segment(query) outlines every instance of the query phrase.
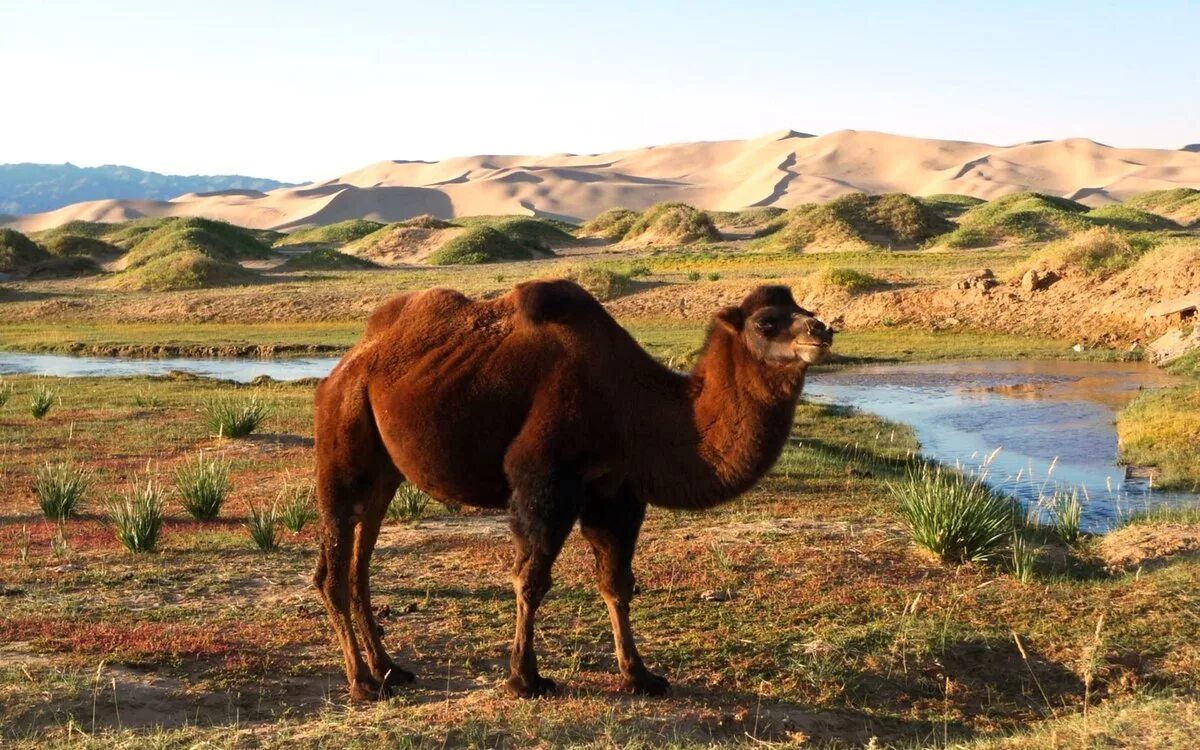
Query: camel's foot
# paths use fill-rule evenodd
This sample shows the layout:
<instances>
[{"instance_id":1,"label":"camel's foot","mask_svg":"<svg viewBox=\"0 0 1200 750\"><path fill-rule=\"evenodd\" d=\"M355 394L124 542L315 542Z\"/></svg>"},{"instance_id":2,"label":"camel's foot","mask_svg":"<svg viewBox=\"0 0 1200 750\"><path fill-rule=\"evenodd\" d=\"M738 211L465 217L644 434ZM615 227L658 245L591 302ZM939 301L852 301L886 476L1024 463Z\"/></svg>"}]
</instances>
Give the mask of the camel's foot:
<instances>
[{"instance_id":1,"label":"camel's foot","mask_svg":"<svg viewBox=\"0 0 1200 750\"><path fill-rule=\"evenodd\" d=\"M670 689L670 682L665 678L645 669L622 676L621 687L623 691L642 695L655 696L661 696L667 694Z\"/></svg>"},{"instance_id":2,"label":"camel's foot","mask_svg":"<svg viewBox=\"0 0 1200 750\"><path fill-rule=\"evenodd\" d=\"M387 687L398 687L409 684L415 681L416 677L415 673L408 670L404 669L393 663L390 663L382 667L382 677L379 681Z\"/></svg>"},{"instance_id":3,"label":"camel's foot","mask_svg":"<svg viewBox=\"0 0 1200 750\"><path fill-rule=\"evenodd\" d=\"M373 678L364 676L353 680L349 686L349 693L351 700L358 702L372 702L387 699L389 692L386 686Z\"/></svg>"},{"instance_id":4,"label":"camel's foot","mask_svg":"<svg viewBox=\"0 0 1200 750\"><path fill-rule=\"evenodd\" d=\"M518 675L514 675L505 682L505 689L511 694L517 697L526 699L550 696L556 693L557 687L553 680L535 674L530 678Z\"/></svg>"}]
</instances>

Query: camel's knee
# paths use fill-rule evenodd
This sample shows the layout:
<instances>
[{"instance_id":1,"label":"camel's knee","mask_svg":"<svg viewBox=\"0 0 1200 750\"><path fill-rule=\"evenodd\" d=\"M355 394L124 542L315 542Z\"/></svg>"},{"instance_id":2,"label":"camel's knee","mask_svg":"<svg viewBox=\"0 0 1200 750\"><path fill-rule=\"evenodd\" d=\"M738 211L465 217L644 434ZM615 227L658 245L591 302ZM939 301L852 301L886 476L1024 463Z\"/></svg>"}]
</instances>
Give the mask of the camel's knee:
<instances>
[{"instance_id":1,"label":"camel's knee","mask_svg":"<svg viewBox=\"0 0 1200 750\"><path fill-rule=\"evenodd\" d=\"M601 571L598 577L598 586L602 596L607 600L611 600L621 603L627 603L631 601L636 591L636 580L632 572L627 570L621 571Z\"/></svg>"}]
</instances>

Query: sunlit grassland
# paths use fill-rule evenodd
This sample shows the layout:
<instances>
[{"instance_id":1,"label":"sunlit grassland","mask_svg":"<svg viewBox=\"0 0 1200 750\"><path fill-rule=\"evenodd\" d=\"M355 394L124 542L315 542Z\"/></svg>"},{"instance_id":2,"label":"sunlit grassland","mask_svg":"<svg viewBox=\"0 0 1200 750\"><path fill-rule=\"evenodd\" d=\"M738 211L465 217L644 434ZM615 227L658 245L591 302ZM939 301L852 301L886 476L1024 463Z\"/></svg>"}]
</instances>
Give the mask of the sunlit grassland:
<instances>
[{"instance_id":1,"label":"sunlit grassland","mask_svg":"<svg viewBox=\"0 0 1200 750\"><path fill-rule=\"evenodd\" d=\"M306 480L311 473L311 384L236 386L204 379L49 379L63 402L41 422L11 407L0 411L0 471L7 490L0 498L0 639L5 645L0 671L1 742L14 747L372 746L421 747L720 747L795 742L801 732L817 747L918 746L969 743L981 748L1014 731L1029 748L1056 727L1075 738L1087 696L1092 716L1087 732L1175 731L1163 712L1200 687L1200 562L1185 558L1140 574L1102 574L1085 564L1024 584L989 566L948 567L915 551L902 532L885 484L903 473L916 446L910 430L853 410L803 403L783 456L763 484L743 498L706 514L651 510L636 563L635 625L648 663L674 680L675 695L658 701L618 696L606 614L595 590L591 552L577 536L568 541L539 624L543 671L567 686L563 697L534 704L514 701L495 689L506 668L512 616L508 542L502 516L473 513L386 525L374 567L375 604L389 607L384 640L422 679L390 702L366 709L345 707L337 651L309 579L315 557L315 528L281 533L277 551L258 552L244 526L251 508L269 506L284 485ZM124 553L98 510L100 501L149 471L163 478L167 491L166 523L155 554ZM95 486L56 545L57 524L42 519L28 482L39 464L68 458L95 472ZM231 462L229 500L216 521L193 521L170 484L176 468L201 450ZM260 431L241 441L211 438L200 408L211 399L252 397L272 403L271 415ZM37 379L12 377L18 402ZM1099 616L1103 615L1100 656L1093 660ZM711 590L728 594L725 601L705 600Z\"/></svg>"}]
</instances>

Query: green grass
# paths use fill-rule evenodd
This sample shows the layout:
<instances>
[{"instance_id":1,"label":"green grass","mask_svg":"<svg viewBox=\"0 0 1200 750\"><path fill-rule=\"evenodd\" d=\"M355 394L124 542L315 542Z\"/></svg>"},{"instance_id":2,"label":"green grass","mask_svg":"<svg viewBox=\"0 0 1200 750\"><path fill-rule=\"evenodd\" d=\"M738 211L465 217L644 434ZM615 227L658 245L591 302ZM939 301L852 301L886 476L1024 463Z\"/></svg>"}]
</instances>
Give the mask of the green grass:
<instances>
[{"instance_id":1,"label":"green grass","mask_svg":"<svg viewBox=\"0 0 1200 750\"><path fill-rule=\"evenodd\" d=\"M274 243L276 247L304 244L327 245L339 247L362 238L384 227L383 223L362 219L352 219L331 224L304 229L285 234Z\"/></svg>"},{"instance_id":2,"label":"green grass","mask_svg":"<svg viewBox=\"0 0 1200 750\"><path fill-rule=\"evenodd\" d=\"M467 216L453 219L454 225L465 227L469 230L485 227L497 230L513 241L529 249L535 253L548 253L554 248L568 246L575 243L575 237L567 231L574 228L564 223L546 219L516 216Z\"/></svg>"},{"instance_id":3,"label":"green grass","mask_svg":"<svg viewBox=\"0 0 1200 750\"><path fill-rule=\"evenodd\" d=\"M1145 231L1176 230L1180 228L1176 222L1162 216L1124 204L1111 204L1106 206L1092 209L1085 215L1091 222L1100 226L1107 226L1126 231Z\"/></svg>"},{"instance_id":4,"label":"green grass","mask_svg":"<svg viewBox=\"0 0 1200 750\"><path fill-rule=\"evenodd\" d=\"M182 499L183 508L195 519L205 521L217 518L231 488L229 462L220 458L206 457L202 451L194 458L183 463L176 471L176 487Z\"/></svg>"},{"instance_id":5,"label":"green grass","mask_svg":"<svg viewBox=\"0 0 1200 750\"><path fill-rule=\"evenodd\" d=\"M129 250L125 258L128 268L136 268L157 259L180 253L198 254L217 260L232 262L240 260L265 259L269 257L269 249L248 230L223 222L193 217L170 219L141 237Z\"/></svg>"},{"instance_id":6,"label":"green grass","mask_svg":"<svg viewBox=\"0 0 1200 750\"><path fill-rule=\"evenodd\" d=\"M47 463L39 468L34 478L33 489L39 505L44 516L49 519L64 522L73 516L86 495L93 481L89 470L70 462Z\"/></svg>"},{"instance_id":7,"label":"green grass","mask_svg":"<svg viewBox=\"0 0 1200 750\"><path fill-rule=\"evenodd\" d=\"M86 256L95 259L112 259L120 255L124 252L122 248L91 236L84 236L69 234L55 234L51 236L38 238L38 244L49 254L57 257L80 256Z\"/></svg>"},{"instance_id":8,"label":"green grass","mask_svg":"<svg viewBox=\"0 0 1200 750\"><path fill-rule=\"evenodd\" d=\"M1129 406L1118 415L1117 428L1122 462L1133 465L1155 467L1159 471L1154 485L1162 488L1200 491L1200 421L1200 384L1145 391L1141 392Z\"/></svg>"},{"instance_id":9,"label":"green grass","mask_svg":"<svg viewBox=\"0 0 1200 750\"><path fill-rule=\"evenodd\" d=\"M1130 514L1126 520L1126 525L1175 524L1200 526L1200 505L1195 504L1180 506L1166 506L1150 509L1137 510Z\"/></svg>"},{"instance_id":10,"label":"green grass","mask_svg":"<svg viewBox=\"0 0 1200 750\"><path fill-rule=\"evenodd\" d=\"M787 212L781 208L764 206L745 209L738 211L711 211L707 212L718 227L734 229L756 229L766 226Z\"/></svg>"},{"instance_id":11,"label":"green grass","mask_svg":"<svg viewBox=\"0 0 1200 750\"><path fill-rule=\"evenodd\" d=\"M15 387L10 383L0 378L0 409L3 409L4 407L9 401L15 391Z\"/></svg>"},{"instance_id":12,"label":"green grass","mask_svg":"<svg viewBox=\"0 0 1200 750\"><path fill-rule=\"evenodd\" d=\"M130 552L141 553L155 551L165 516L165 497L160 485L151 476L143 482L135 477L129 488L109 502L109 517L119 543Z\"/></svg>"},{"instance_id":13,"label":"green grass","mask_svg":"<svg viewBox=\"0 0 1200 750\"><path fill-rule=\"evenodd\" d=\"M944 219L955 219L971 208L985 202L984 200L976 197L958 194L933 194L935 195L917 197L918 201L935 212Z\"/></svg>"},{"instance_id":14,"label":"green grass","mask_svg":"<svg viewBox=\"0 0 1200 750\"><path fill-rule=\"evenodd\" d=\"M213 399L204 404L202 408L206 425L211 436L225 438L240 438L248 436L260 427L271 415L273 411L271 405L256 396L246 398Z\"/></svg>"},{"instance_id":15,"label":"green grass","mask_svg":"<svg viewBox=\"0 0 1200 750\"><path fill-rule=\"evenodd\" d=\"M805 204L790 210L776 221L777 229L758 242L759 247L775 251L798 252L811 249L863 250L912 248L951 229L952 225L931 208L911 196L900 193L873 195L854 193L820 204Z\"/></svg>"},{"instance_id":16,"label":"green grass","mask_svg":"<svg viewBox=\"0 0 1200 750\"><path fill-rule=\"evenodd\" d=\"M949 563L986 562L996 559L1012 538L1016 508L1013 501L996 493L979 477L970 477L950 469L944 469L927 464L919 464L904 479L889 486L901 519L914 543Z\"/></svg>"},{"instance_id":17,"label":"green grass","mask_svg":"<svg viewBox=\"0 0 1200 750\"><path fill-rule=\"evenodd\" d=\"M182 250L147 258L142 262L115 275L105 283L113 289L144 291L177 291L210 288L224 286L241 286L253 284L261 280L260 275L233 262L214 257L195 250Z\"/></svg>"},{"instance_id":18,"label":"green grass","mask_svg":"<svg viewBox=\"0 0 1200 750\"><path fill-rule=\"evenodd\" d=\"M1090 274L1117 272L1130 268L1146 253L1155 246L1155 239L1143 236L1133 235L1106 227L1096 227L1073 234L1069 237L1050 243L1029 260L1029 266L1047 268L1058 271L1078 270Z\"/></svg>"}]
</instances>

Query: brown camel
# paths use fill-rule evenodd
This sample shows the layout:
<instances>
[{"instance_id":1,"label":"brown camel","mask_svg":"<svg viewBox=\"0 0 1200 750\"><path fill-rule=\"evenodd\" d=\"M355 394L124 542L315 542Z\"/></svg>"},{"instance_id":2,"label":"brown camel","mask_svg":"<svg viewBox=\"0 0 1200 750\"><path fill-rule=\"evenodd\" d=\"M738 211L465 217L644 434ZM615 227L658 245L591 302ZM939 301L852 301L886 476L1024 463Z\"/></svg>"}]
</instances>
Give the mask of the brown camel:
<instances>
[{"instance_id":1,"label":"brown camel","mask_svg":"<svg viewBox=\"0 0 1200 750\"><path fill-rule=\"evenodd\" d=\"M790 429L807 366L825 358L834 332L796 304L788 288L765 285L716 315L693 373L671 371L651 358L590 294L569 281L536 281L490 301L474 301L455 291L437 289L392 297L372 315L364 335L315 391L315 426L321 550L314 581L325 602L343 654L352 697L370 700L415 676L394 664L385 649L370 604L369 563L386 509L399 484L405 480L446 502L507 510L515 549L513 577L517 609L508 691L524 698L549 694L556 686L538 673L533 643L535 612L551 585L551 568L575 522L594 552L599 589L610 615L623 690L664 694L669 682L647 669L636 649L628 612L635 585L631 564L647 503L674 509L704 509L728 500L751 487L776 461Z\"/></svg>"}]
</instances>

